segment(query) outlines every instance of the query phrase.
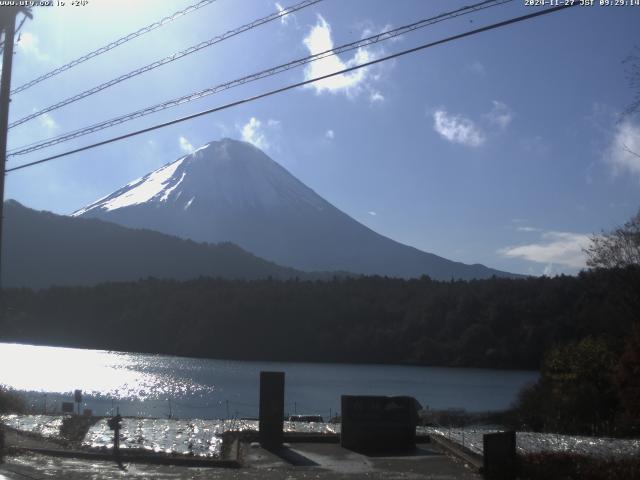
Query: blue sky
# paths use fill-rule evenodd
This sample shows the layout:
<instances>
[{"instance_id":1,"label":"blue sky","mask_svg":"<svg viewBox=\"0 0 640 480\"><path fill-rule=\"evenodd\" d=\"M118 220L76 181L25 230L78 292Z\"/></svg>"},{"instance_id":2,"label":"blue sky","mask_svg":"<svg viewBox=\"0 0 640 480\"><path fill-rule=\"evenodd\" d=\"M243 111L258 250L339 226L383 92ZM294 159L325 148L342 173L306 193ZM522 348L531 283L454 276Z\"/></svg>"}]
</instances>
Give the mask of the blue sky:
<instances>
[{"instance_id":1,"label":"blue sky","mask_svg":"<svg viewBox=\"0 0 640 480\"><path fill-rule=\"evenodd\" d=\"M619 116L633 99L622 61L640 45L640 7L593 7L575 8L433 48L343 76L7 175L5 195L33 208L67 214L211 140L229 136L254 143L328 201L369 227L400 242L455 260L534 275L578 272L585 264L581 249L590 234L624 223L640 208L640 158L627 152L628 147L640 152L640 118ZM10 149L123 114L376 33L469 4L469 0L392 1L371 0L325 1L223 42L9 130ZM134 69L295 3L254 0L220 0L12 97L11 121ZM189 5L190 0L90 0L85 7L40 7L23 27L14 59L13 87ZM298 81L534 10L517 1L422 29L389 41L239 87L45 150L9 159L9 167Z\"/></svg>"}]
</instances>

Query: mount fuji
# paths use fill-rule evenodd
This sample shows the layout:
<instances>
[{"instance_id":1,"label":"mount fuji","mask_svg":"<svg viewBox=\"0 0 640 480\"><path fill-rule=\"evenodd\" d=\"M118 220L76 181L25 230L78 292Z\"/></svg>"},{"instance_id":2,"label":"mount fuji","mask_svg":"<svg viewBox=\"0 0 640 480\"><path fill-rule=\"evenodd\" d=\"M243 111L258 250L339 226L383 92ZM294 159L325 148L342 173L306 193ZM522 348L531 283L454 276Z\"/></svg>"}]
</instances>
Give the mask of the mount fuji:
<instances>
[{"instance_id":1,"label":"mount fuji","mask_svg":"<svg viewBox=\"0 0 640 480\"><path fill-rule=\"evenodd\" d=\"M258 256L277 263L305 271L338 271L399 277L418 277L424 274L439 280L485 278L493 276L517 276L477 264L469 265L449 260L399 243L369 229L330 204L259 149L248 143L229 139L212 142L130 183L111 194L73 213L77 217L93 217L134 228L144 228L200 242L232 242Z\"/></svg>"}]
</instances>

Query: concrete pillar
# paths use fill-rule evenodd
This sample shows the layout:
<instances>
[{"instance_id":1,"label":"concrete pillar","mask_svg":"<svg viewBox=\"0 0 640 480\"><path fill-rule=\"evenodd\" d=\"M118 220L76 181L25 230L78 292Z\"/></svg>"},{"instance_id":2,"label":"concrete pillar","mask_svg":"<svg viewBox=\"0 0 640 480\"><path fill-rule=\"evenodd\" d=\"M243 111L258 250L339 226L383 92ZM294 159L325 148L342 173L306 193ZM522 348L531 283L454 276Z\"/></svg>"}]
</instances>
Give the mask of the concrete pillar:
<instances>
[{"instance_id":1,"label":"concrete pillar","mask_svg":"<svg viewBox=\"0 0 640 480\"><path fill-rule=\"evenodd\" d=\"M260 372L260 387L259 436L261 445L266 448L276 448L281 446L283 442L284 400L284 386L285 376L284 372Z\"/></svg>"}]
</instances>

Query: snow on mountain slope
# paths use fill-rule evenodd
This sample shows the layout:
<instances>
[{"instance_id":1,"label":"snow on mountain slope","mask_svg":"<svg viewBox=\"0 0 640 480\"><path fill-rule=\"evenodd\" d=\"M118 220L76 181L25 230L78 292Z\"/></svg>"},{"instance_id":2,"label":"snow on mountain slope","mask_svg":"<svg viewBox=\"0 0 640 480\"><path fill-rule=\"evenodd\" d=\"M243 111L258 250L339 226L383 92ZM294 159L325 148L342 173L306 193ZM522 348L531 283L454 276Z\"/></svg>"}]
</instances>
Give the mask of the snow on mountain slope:
<instances>
[{"instance_id":1,"label":"snow on mountain slope","mask_svg":"<svg viewBox=\"0 0 640 480\"><path fill-rule=\"evenodd\" d=\"M99 205L103 209L107 211L147 202L162 193L163 193L159 200L166 201L169 195L180 183L184 177L184 172L178 181L172 182L176 170L184 160L184 157L130 183L125 187L120 195L112 195L99 200L93 204L87 207L73 213L72 216L79 216L95 207Z\"/></svg>"},{"instance_id":2,"label":"snow on mountain slope","mask_svg":"<svg viewBox=\"0 0 640 480\"><path fill-rule=\"evenodd\" d=\"M336 270L404 277L414 277L426 274L438 279L465 278L485 278L493 275L512 276L480 265L466 265L409 247L382 236L359 223L336 208L294 177L286 170L253 145L227 138L209 144L131 183L111 194L75 212L73 216L94 217L136 228L146 228L202 242L230 241L263 258L300 269L320 271Z\"/></svg>"},{"instance_id":3,"label":"snow on mountain slope","mask_svg":"<svg viewBox=\"0 0 640 480\"><path fill-rule=\"evenodd\" d=\"M323 209L323 200L256 148L249 144L243 144L244 152L241 158L233 157L230 151L242 143L227 139L220 142L213 142L128 184L115 192L73 213L72 216L81 216L93 211L93 213L111 211L135 205L165 202L178 202L182 198L184 202L184 211L199 197L202 201L213 200L231 205L274 205L294 201L304 202L319 209ZM185 179L189 171L189 179L182 188L178 188ZM187 190L193 195L182 195ZM261 156L266 157L270 162L265 162Z\"/></svg>"}]
</instances>

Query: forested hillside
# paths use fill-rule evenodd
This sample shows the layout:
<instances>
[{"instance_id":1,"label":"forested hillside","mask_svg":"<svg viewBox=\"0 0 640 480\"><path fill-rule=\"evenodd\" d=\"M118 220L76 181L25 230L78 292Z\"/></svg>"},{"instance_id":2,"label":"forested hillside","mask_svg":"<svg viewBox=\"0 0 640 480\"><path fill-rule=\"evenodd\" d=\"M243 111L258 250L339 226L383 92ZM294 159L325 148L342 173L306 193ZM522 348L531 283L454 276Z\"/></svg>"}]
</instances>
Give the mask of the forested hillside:
<instances>
[{"instance_id":1,"label":"forested hillside","mask_svg":"<svg viewBox=\"0 0 640 480\"><path fill-rule=\"evenodd\" d=\"M309 275L309 278L319 278L321 274L305 273L269 262L250 253L231 243L207 244L190 241L148 230L132 229L94 219L74 218L30 209L13 200L5 202L4 232L2 255L2 286L7 287L20 287L43 288L53 285L93 285L110 281L132 281L147 277L168 278L179 280L193 279L202 276L248 279L266 278L270 276L283 279Z\"/></svg>"},{"instance_id":2,"label":"forested hillside","mask_svg":"<svg viewBox=\"0 0 640 480\"><path fill-rule=\"evenodd\" d=\"M150 279L132 283L110 283L92 287L59 287L35 292L27 289L6 291L0 327L0 340L220 358L342 362L370 362L538 369L545 350L591 335L602 337L615 344L623 342L640 307L640 267L622 269L597 270L570 277L438 282L428 278L405 280L376 277L347 278L330 281L239 281L204 278L183 282Z\"/></svg>"}]
</instances>

